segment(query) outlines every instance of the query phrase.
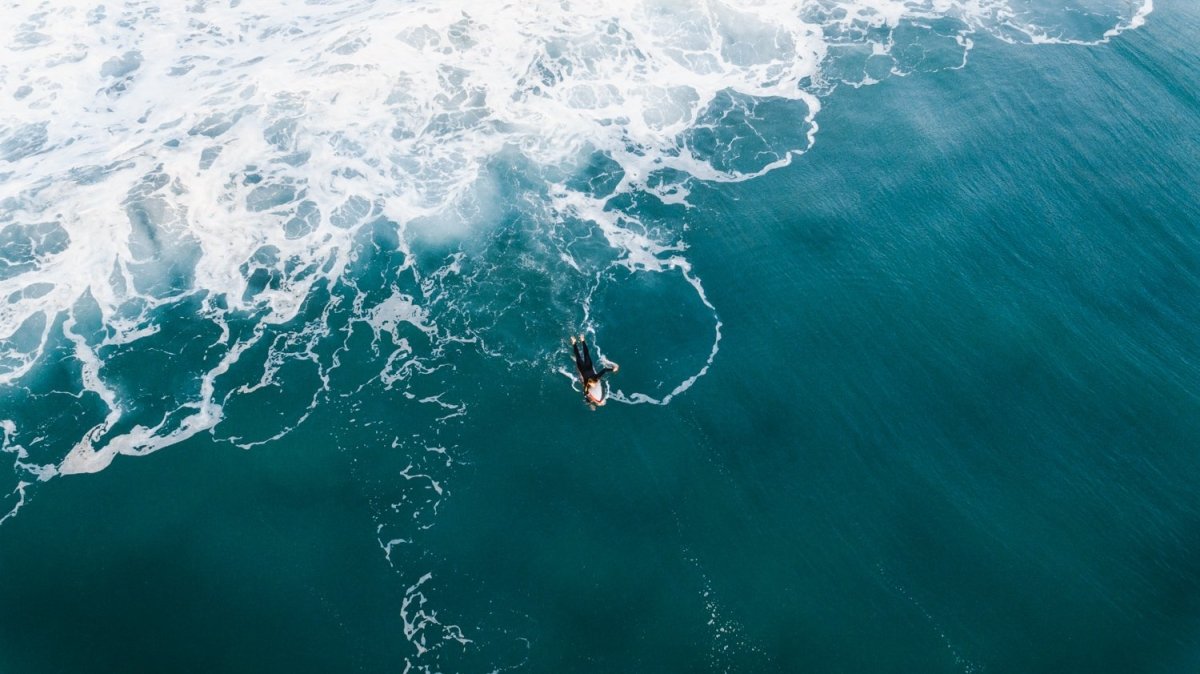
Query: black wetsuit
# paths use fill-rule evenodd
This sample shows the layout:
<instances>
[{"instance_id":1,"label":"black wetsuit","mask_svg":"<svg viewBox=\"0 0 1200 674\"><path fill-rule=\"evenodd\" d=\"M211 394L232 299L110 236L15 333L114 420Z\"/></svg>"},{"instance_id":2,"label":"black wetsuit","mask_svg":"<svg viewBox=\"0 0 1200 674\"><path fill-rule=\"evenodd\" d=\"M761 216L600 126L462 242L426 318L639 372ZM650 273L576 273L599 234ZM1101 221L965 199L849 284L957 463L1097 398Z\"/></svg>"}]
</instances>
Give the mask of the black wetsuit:
<instances>
[{"instance_id":1,"label":"black wetsuit","mask_svg":"<svg viewBox=\"0 0 1200 674\"><path fill-rule=\"evenodd\" d=\"M598 371L595 370L587 344L582 340L575 343L573 347L576 363L579 372L584 381L585 392L589 384L596 381L599 381L602 376L612 371L610 367L605 367ZM582 354L580 348L582 345Z\"/></svg>"}]
</instances>

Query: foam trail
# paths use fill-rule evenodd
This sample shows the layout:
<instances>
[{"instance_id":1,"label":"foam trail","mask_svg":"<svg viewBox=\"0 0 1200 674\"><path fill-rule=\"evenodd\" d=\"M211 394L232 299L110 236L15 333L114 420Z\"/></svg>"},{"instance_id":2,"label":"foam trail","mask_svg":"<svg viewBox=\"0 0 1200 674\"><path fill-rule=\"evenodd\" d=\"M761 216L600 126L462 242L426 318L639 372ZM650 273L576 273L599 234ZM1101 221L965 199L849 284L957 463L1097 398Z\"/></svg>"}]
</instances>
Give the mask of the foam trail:
<instances>
[{"instance_id":1,"label":"foam trail","mask_svg":"<svg viewBox=\"0 0 1200 674\"><path fill-rule=\"evenodd\" d=\"M15 517L21 509L26 504L26 490L30 485L30 483L22 481L17 483L16 487L12 493L18 495L18 500L10 510L10 511L0 518L0 526L10 518Z\"/></svg>"},{"instance_id":2,"label":"foam trail","mask_svg":"<svg viewBox=\"0 0 1200 674\"><path fill-rule=\"evenodd\" d=\"M577 6L545 1L521 13L499 3L415 3L385 7L361 1L250 7L203 2L162 6L132 0L114 5L5 6L2 39L10 48L0 75L0 90L13 101L0 116L0 224L20 249L0 281L0 336L0 387L25 381L53 346L59 321L85 296L95 301L104 333L97 338L63 333L81 357L87 389L103 400L109 415L77 441L64 461L64 473L101 469L115 453L144 453L213 427L222 417L212 383L256 342L234 341L215 371L197 374L202 396L179 402L176 413L136 422L135 430L109 437L137 406L104 381L103 351L157 335L156 313L190 297L205 297L207 319L222 326L233 318L256 314L265 327L290 324L314 289L338 282L354 262L355 234L381 217L393 223L404 252L415 222L446 236L461 236L498 217L496 186L487 168L500 155L515 152L532 167L571 174L599 155L616 164L619 178L606 195L585 195L560 183L546 187L556 201L594 199L577 216L596 220L628 264L652 272L680 270L709 305L681 253L667 259L606 209L613 196L641 192L671 203L685 203L690 181L745 181L786 165L816 142L821 96L841 82L859 85L913 70L904 50L912 40L926 63L940 48L951 65L960 65L981 31L1010 41L1099 43L1144 24L1154 4L1145 0L1129 13L1116 0L1079 0L1064 7L1109 25L1092 37L1059 15L1004 0L810 0L803 2L621 2ZM788 100L800 131L791 138L767 137L755 123L761 101Z\"/></svg>"}]
</instances>

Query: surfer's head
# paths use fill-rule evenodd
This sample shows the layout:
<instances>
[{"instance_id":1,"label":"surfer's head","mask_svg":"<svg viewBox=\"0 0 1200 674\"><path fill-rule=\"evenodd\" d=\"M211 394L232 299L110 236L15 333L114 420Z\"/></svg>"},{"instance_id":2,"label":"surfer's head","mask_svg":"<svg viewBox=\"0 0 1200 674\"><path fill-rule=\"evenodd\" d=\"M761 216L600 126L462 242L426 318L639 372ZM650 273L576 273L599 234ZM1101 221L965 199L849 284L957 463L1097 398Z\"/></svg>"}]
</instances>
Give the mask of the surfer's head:
<instances>
[{"instance_id":1,"label":"surfer's head","mask_svg":"<svg viewBox=\"0 0 1200 674\"><path fill-rule=\"evenodd\" d=\"M585 389L585 397L588 403L599 406L605 404L605 395L601 381L597 379L587 382Z\"/></svg>"}]
</instances>

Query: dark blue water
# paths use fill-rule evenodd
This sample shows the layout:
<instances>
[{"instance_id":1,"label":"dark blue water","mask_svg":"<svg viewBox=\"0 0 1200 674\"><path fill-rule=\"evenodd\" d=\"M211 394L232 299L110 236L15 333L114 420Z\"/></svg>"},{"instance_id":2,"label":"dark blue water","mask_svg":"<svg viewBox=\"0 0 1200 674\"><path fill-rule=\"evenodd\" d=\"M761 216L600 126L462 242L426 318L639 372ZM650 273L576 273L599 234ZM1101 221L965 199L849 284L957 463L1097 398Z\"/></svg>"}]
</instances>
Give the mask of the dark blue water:
<instances>
[{"instance_id":1,"label":"dark blue water","mask_svg":"<svg viewBox=\"0 0 1200 674\"><path fill-rule=\"evenodd\" d=\"M292 433L245 451L222 440L263 441L307 410L320 371L307 360L291 361L254 403L232 404L218 429L142 458L120 458L102 473L53 479L0 532L0 671L404 671L407 662L441 671L609 672L614 671L943 672L1183 672L1200 670L1200 58L1200 8L1178 1L1157 7L1146 26L1099 46L1013 45L980 36L966 68L892 78L877 86L840 89L824 100L817 144L794 164L748 182L692 185L691 207L632 204L648 221L685 222L688 257L722 323L720 349L707 374L667 406L610 404L593 413L554 369L570 366L565 345L534 367L489 352L535 336L548 355L582 320L570 289L538 286L518 264L490 266L472 296L494 342L450 345L442 368L402 393L371 384L387 352L373 353L370 336L350 326L331 394ZM712 345L713 319L683 276L616 270L601 277L590 306L596 344L622 367L613 386L659 392L704 366ZM461 244L471 260L515 259L539 249L538 225L516 217ZM396 243L377 233L360 277L362 289L406 282ZM161 338L178 354L201 332L183 312ZM784 136L800 127L787 103L761 110ZM416 254L438 259L456 248L427 242ZM113 359L113 378L147 366ZM319 316L327 296L305 310Z\"/></svg>"}]
</instances>

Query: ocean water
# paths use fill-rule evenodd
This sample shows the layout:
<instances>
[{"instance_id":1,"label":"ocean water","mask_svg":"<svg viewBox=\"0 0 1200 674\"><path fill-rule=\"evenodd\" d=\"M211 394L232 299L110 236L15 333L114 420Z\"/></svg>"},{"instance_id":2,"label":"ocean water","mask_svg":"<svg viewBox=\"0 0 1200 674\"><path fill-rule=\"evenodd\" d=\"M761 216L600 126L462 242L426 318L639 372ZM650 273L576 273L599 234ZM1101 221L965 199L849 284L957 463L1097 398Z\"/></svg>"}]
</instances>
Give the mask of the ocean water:
<instances>
[{"instance_id":1,"label":"ocean water","mask_svg":"<svg viewBox=\"0 0 1200 674\"><path fill-rule=\"evenodd\" d=\"M254 3L8 3L0 17L0 458L0 671L734 672L1190 672L1200 668L1200 4L1178 0L805 0L798 2ZM620 367L605 407L590 411L573 382L567 335L580 332Z\"/></svg>"}]
</instances>

